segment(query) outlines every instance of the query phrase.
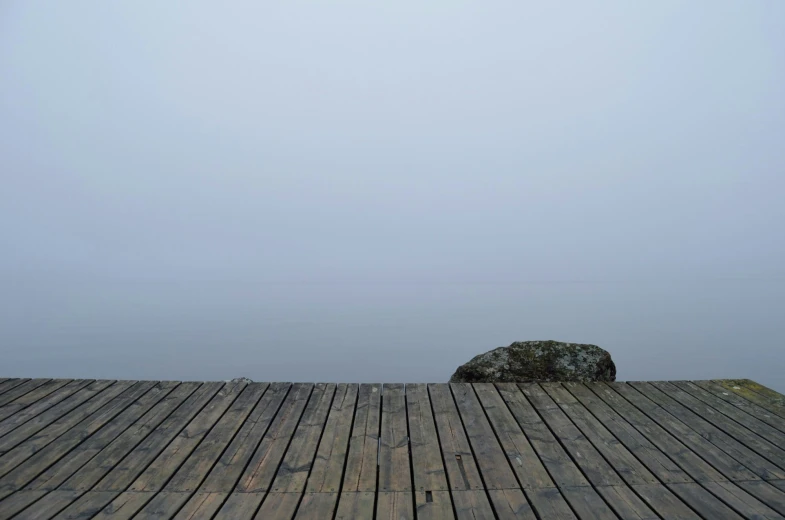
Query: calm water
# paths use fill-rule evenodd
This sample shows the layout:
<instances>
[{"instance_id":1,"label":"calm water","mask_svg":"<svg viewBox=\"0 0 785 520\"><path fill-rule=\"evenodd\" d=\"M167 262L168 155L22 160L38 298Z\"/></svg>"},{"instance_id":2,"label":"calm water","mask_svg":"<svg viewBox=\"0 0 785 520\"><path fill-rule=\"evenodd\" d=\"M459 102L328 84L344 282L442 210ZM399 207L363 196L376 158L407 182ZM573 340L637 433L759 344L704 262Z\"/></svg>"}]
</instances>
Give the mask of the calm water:
<instances>
[{"instance_id":1,"label":"calm water","mask_svg":"<svg viewBox=\"0 0 785 520\"><path fill-rule=\"evenodd\" d=\"M592 283L522 283L424 284L420 283L290 284L253 283L223 280L192 282L87 279L77 282L16 281L8 285L0 304L1 376L215 380L246 376L256 380L445 382L457 365L484 351L518 340L551 339L598 344L611 352L617 365L619 380L732 378L749 378L785 392L784 281L728 280Z\"/></svg>"}]
</instances>

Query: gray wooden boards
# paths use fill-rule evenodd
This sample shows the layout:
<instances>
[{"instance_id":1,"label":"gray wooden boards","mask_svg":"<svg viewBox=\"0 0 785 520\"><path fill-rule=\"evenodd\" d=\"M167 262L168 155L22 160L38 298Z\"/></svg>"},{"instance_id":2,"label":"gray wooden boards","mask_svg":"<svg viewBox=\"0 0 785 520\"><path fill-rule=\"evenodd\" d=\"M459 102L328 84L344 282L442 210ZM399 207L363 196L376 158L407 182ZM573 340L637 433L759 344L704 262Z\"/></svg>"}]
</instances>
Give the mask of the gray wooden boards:
<instances>
[{"instance_id":1,"label":"gray wooden boards","mask_svg":"<svg viewBox=\"0 0 785 520\"><path fill-rule=\"evenodd\" d=\"M465 519L647 519L785 518L785 397L748 380L688 381L637 383L374 384L123 381L47 379L0 379L0 519L39 519L116 518L313 520L330 519L460 520Z\"/></svg>"}]
</instances>

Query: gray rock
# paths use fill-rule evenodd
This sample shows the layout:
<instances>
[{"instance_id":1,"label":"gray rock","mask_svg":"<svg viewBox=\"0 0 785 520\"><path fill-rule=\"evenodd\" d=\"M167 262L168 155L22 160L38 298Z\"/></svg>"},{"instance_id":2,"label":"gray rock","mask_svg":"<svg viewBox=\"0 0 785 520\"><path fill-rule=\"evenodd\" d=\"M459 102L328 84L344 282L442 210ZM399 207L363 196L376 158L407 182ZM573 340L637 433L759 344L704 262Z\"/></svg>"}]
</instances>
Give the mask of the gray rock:
<instances>
[{"instance_id":1,"label":"gray rock","mask_svg":"<svg viewBox=\"0 0 785 520\"><path fill-rule=\"evenodd\" d=\"M583 382L598 381L616 381L616 367L608 352L596 345L567 343L552 341L526 341L513 343L508 347L500 347L475 357L457 369L450 379L452 383L463 382L467 383L484 382L530 382L567 381Z\"/></svg>"},{"instance_id":2,"label":"gray rock","mask_svg":"<svg viewBox=\"0 0 785 520\"><path fill-rule=\"evenodd\" d=\"M243 377L237 377L239 378L235 378L230 381L232 383L254 383L252 382L254 381L249 378Z\"/></svg>"}]
</instances>

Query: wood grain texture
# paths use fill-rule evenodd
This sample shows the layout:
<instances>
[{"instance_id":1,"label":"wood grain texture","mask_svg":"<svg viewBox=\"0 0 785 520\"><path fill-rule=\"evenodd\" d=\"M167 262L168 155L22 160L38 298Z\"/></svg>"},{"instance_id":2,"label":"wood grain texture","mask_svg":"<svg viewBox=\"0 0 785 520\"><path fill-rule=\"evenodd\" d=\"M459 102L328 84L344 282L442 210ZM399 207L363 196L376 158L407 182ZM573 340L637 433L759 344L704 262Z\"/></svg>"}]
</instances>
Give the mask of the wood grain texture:
<instances>
[{"instance_id":1,"label":"wood grain texture","mask_svg":"<svg viewBox=\"0 0 785 520\"><path fill-rule=\"evenodd\" d=\"M689 382L682 382L689 385L699 387L714 396L725 401L761 421L775 428L779 431L785 433L785 418L779 416L743 397L714 381L693 381Z\"/></svg>"},{"instance_id":2,"label":"wood grain texture","mask_svg":"<svg viewBox=\"0 0 785 520\"><path fill-rule=\"evenodd\" d=\"M692 478L671 458L660 450L630 422L584 385L576 383L564 383L563 386L612 433L615 438L620 442L657 477L659 481L666 483L691 482ZM650 431L644 419L644 423L638 422L640 428ZM641 418L645 417L640 413ZM656 431L651 432L656 435Z\"/></svg>"},{"instance_id":3,"label":"wood grain texture","mask_svg":"<svg viewBox=\"0 0 785 520\"><path fill-rule=\"evenodd\" d=\"M518 387L513 383L496 384L496 386L509 409L518 424L527 437L535 451L557 486L588 486L589 482L570 457L537 412Z\"/></svg>"},{"instance_id":4,"label":"wood grain texture","mask_svg":"<svg viewBox=\"0 0 785 520\"><path fill-rule=\"evenodd\" d=\"M313 389L314 384L296 383L292 388L270 427L252 456L234 491L247 492L261 492L268 491L273 481L279 465L285 454L288 446L302 415Z\"/></svg>"},{"instance_id":5,"label":"wood grain texture","mask_svg":"<svg viewBox=\"0 0 785 520\"><path fill-rule=\"evenodd\" d=\"M415 511L418 520L455 520L455 515L453 509L453 504L450 492L445 490L437 491L428 492L424 491L415 491Z\"/></svg>"},{"instance_id":6,"label":"wood grain texture","mask_svg":"<svg viewBox=\"0 0 785 520\"><path fill-rule=\"evenodd\" d=\"M251 383L245 387L223 416L219 419L166 485L165 489L172 492L183 491L193 492L197 490L215 463L232 440L248 416L269 386L267 383Z\"/></svg>"},{"instance_id":7,"label":"wood grain texture","mask_svg":"<svg viewBox=\"0 0 785 520\"><path fill-rule=\"evenodd\" d=\"M484 484L486 489L517 489L519 485L506 456L499 443L494 431L487 419L471 384L450 384L459 412L476 461L481 472Z\"/></svg>"},{"instance_id":8,"label":"wood grain texture","mask_svg":"<svg viewBox=\"0 0 785 520\"><path fill-rule=\"evenodd\" d=\"M0 422L0 437L31 420L65 400L83 388L94 382L91 380L78 380L72 381L38 401L15 412Z\"/></svg>"},{"instance_id":9,"label":"wood grain texture","mask_svg":"<svg viewBox=\"0 0 785 520\"><path fill-rule=\"evenodd\" d=\"M352 432L350 439L343 483L343 492L367 492L376 490L378 451L381 411L381 385L375 384L362 384L359 389L359 393Z\"/></svg>"},{"instance_id":10,"label":"wood grain texture","mask_svg":"<svg viewBox=\"0 0 785 520\"><path fill-rule=\"evenodd\" d=\"M426 384L407 384L406 389L406 396L408 412L409 431L414 484L416 491L441 491L449 489L434 418ZM438 507L429 507L430 511Z\"/></svg>"},{"instance_id":11,"label":"wood grain texture","mask_svg":"<svg viewBox=\"0 0 785 520\"><path fill-rule=\"evenodd\" d=\"M45 398L62 387L75 382L65 379L55 379L48 381L32 390L0 407L0 421L6 419Z\"/></svg>"},{"instance_id":12,"label":"wood grain texture","mask_svg":"<svg viewBox=\"0 0 785 520\"><path fill-rule=\"evenodd\" d=\"M248 462L272 423L291 387L290 383L272 383L247 418L229 446L225 449L201 486L199 491L208 492L231 492L235 487Z\"/></svg>"},{"instance_id":13,"label":"wood grain texture","mask_svg":"<svg viewBox=\"0 0 785 520\"><path fill-rule=\"evenodd\" d=\"M520 389L550 428L554 435L568 452L590 482L596 486L623 485L624 482L614 468L608 463L594 446L544 390L537 384L519 384Z\"/></svg>"},{"instance_id":14,"label":"wood grain texture","mask_svg":"<svg viewBox=\"0 0 785 520\"><path fill-rule=\"evenodd\" d=\"M104 476L96 485L93 490L102 491L125 491L151 464L161 453L165 451L170 443L216 395L224 385L220 383L204 383L195 391L165 420L148 435L127 455Z\"/></svg>"},{"instance_id":15,"label":"wood grain texture","mask_svg":"<svg viewBox=\"0 0 785 520\"><path fill-rule=\"evenodd\" d=\"M671 456L695 481L744 480L760 480L758 476L736 460L730 457L716 446L630 386L626 384L618 384L610 385L602 383L586 385L622 415L663 452Z\"/></svg>"},{"instance_id":16,"label":"wood grain texture","mask_svg":"<svg viewBox=\"0 0 785 520\"><path fill-rule=\"evenodd\" d=\"M376 496L376 492L344 492L340 494L335 520L374 519L374 509Z\"/></svg>"},{"instance_id":17,"label":"wood grain texture","mask_svg":"<svg viewBox=\"0 0 785 520\"><path fill-rule=\"evenodd\" d=\"M306 487L307 492L330 493L339 493L343 472L345 466L359 386L355 384L338 384L335 395L313 466Z\"/></svg>"},{"instance_id":18,"label":"wood grain texture","mask_svg":"<svg viewBox=\"0 0 785 520\"><path fill-rule=\"evenodd\" d=\"M92 404L96 406L104 404L78 424L58 425L71 427L62 431L60 427L47 432L43 435L39 434L0 457L0 469L14 468L0 479L0 498L15 490L21 489L42 473L55 464L83 441L109 422L131 404L155 386L155 382L134 383L125 391L116 396L110 394L104 397L115 397L107 402L102 399Z\"/></svg>"},{"instance_id":19,"label":"wood grain texture","mask_svg":"<svg viewBox=\"0 0 785 520\"><path fill-rule=\"evenodd\" d=\"M338 497L338 493L306 493L303 497L300 503L294 518L297 520L319 520L327 518L332 518L332 514L335 509Z\"/></svg>"},{"instance_id":20,"label":"wood grain texture","mask_svg":"<svg viewBox=\"0 0 785 520\"><path fill-rule=\"evenodd\" d=\"M507 489L505 490L489 490L488 493L490 500L496 515L499 520L536 520L535 513L526 498L523 491L519 489Z\"/></svg>"},{"instance_id":21,"label":"wood grain texture","mask_svg":"<svg viewBox=\"0 0 785 520\"><path fill-rule=\"evenodd\" d=\"M702 406L706 415L702 417L690 409L687 404L695 406L698 401L687 394L668 384L671 391L679 397L678 401L664 392L654 384L648 383L632 383L631 386L690 428L704 439L710 439L710 443L743 465L759 477L765 479L780 479L785 478L785 470L771 462L771 452L778 451L785 457L785 452L762 439L755 442L753 438L754 434L730 420L723 421L720 414L706 406ZM758 450L764 452L769 456L764 456L715 425L714 423L722 424L736 435L755 445Z\"/></svg>"},{"instance_id":22,"label":"wood grain texture","mask_svg":"<svg viewBox=\"0 0 785 520\"><path fill-rule=\"evenodd\" d=\"M240 492L230 494L226 499L222 506L214 518L216 520L249 520L253 519L267 493L244 493Z\"/></svg>"},{"instance_id":23,"label":"wood grain texture","mask_svg":"<svg viewBox=\"0 0 785 520\"><path fill-rule=\"evenodd\" d=\"M410 492L401 492L379 491L377 497L376 519L381 520L414 520L413 494Z\"/></svg>"},{"instance_id":24,"label":"wood grain texture","mask_svg":"<svg viewBox=\"0 0 785 520\"><path fill-rule=\"evenodd\" d=\"M521 485L525 489L531 488L554 487L553 482L538 456L513 416L496 388L493 384L474 384L474 388L482 406L507 458L508 462L516 474Z\"/></svg>"},{"instance_id":25,"label":"wood grain texture","mask_svg":"<svg viewBox=\"0 0 785 520\"><path fill-rule=\"evenodd\" d=\"M382 411L378 461L379 467L379 492L404 491L412 491L412 480L410 467L408 427L404 385L400 384L385 384L383 388L382 401Z\"/></svg>"},{"instance_id":26,"label":"wood grain texture","mask_svg":"<svg viewBox=\"0 0 785 520\"><path fill-rule=\"evenodd\" d=\"M481 476L454 400L449 385L445 384L432 384L428 386L445 467L450 488L454 490L473 490L485 489Z\"/></svg>"},{"instance_id":27,"label":"wood grain texture","mask_svg":"<svg viewBox=\"0 0 785 520\"><path fill-rule=\"evenodd\" d=\"M632 383L446 384L222 383L37 379L0 379L0 475L0 519L218 519L225 520L444 519L634 519L785 519L785 449L785 418L775 413L783 402L777 393L745 380Z\"/></svg>"},{"instance_id":28,"label":"wood grain texture","mask_svg":"<svg viewBox=\"0 0 785 520\"><path fill-rule=\"evenodd\" d=\"M47 387L53 381L49 379L30 379L0 395L0 411L10 403L25 402L29 402L31 398L33 401L40 396L40 391L36 392L34 391L43 386L45 391ZM27 397L30 393L33 397Z\"/></svg>"},{"instance_id":29,"label":"wood grain texture","mask_svg":"<svg viewBox=\"0 0 785 520\"><path fill-rule=\"evenodd\" d=\"M534 509L541 519L568 520L574 520L577 518L559 490L555 488L540 488L542 489L529 490L528 495L530 501ZM579 488L585 488L584 485Z\"/></svg>"},{"instance_id":30,"label":"wood grain texture","mask_svg":"<svg viewBox=\"0 0 785 520\"><path fill-rule=\"evenodd\" d=\"M272 485L271 492L301 493L305 490L306 484L311 471L335 392L335 384L328 384L321 383L316 384L300 421L279 467Z\"/></svg>"},{"instance_id":31,"label":"wood grain texture","mask_svg":"<svg viewBox=\"0 0 785 520\"><path fill-rule=\"evenodd\" d=\"M239 395L245 384L230 384L223 387L200 412L178 434L158 455L130 485L128 489L132 491L160 491L206 435L210 432L214 425Z\"/></svg>"}]
</instances>

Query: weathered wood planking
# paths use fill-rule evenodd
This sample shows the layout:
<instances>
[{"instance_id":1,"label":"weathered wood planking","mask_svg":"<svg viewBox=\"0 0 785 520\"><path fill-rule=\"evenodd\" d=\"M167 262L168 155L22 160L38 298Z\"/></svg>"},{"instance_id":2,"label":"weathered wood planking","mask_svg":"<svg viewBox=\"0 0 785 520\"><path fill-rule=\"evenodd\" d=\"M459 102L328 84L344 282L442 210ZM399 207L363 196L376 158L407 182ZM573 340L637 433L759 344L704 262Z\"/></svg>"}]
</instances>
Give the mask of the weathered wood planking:
<instances>
[{"instance_id":1,"label":"weathered wood planking","mask_svg":"<svg viewBox=\"0 0 785 520\"><path fill-rule=\"evenodd\" d=\"M785 518L785 415L785 397L748 380L633 383L456 384L194 383L0 378L0 519L150 518L251 520L392 519L398 520L511 519L644 519Z\"/></svg>"}]
</instances>

